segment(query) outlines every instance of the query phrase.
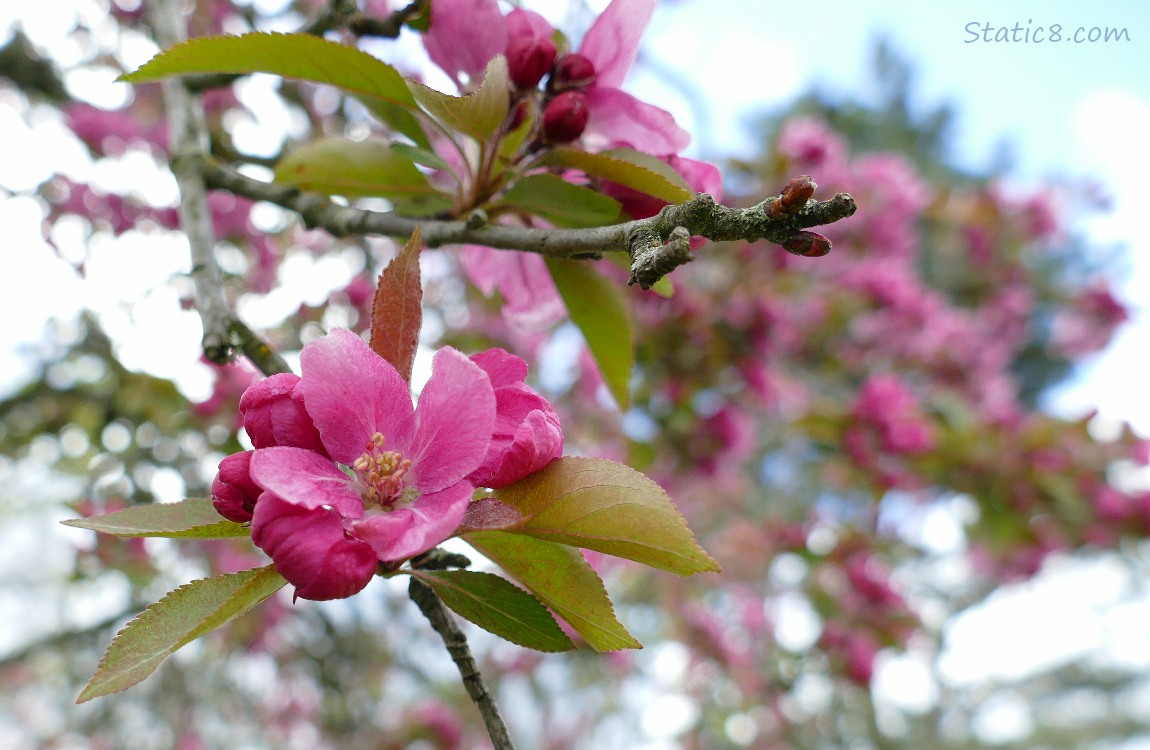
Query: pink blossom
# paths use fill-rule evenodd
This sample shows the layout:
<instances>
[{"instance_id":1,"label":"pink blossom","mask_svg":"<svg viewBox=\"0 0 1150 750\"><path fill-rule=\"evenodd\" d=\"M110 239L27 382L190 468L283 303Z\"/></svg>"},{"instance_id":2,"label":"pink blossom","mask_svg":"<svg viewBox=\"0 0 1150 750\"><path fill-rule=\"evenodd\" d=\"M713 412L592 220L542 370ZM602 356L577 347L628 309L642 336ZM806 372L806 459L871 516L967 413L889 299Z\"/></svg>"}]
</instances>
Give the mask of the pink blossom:
<instances>
[{"instance_id":1,"label":"pink blossom","mask_svg":"<svg viewBox=\"0 0 1150 750\"><path fill-rule=\"evenodd\" d=\"M863 384L852 411L855 418L877 432L883 449L894 453L915 454L929 451L934 445L933 429L920 410L915 395L895 376L880 375L871 377Z\"/></svg>"},{"instance_id":2,"label":"pink blossom","mask_svg":"<svg viewBox=\"0 0 1150 750\"><path fill-rule=\"evenodd\" d=\"M1107 345L1118 327L1129 319L1128 310L1114 297L1106 282L1099 281L1092 284L1067 306L1057 314L1052 327L1051 345L1058 354L1071 358L1079 357L1099 351Z\"/></svg>"},{"instance_id":3,"label":"pink blossom","mask_svg":"<svg viewBox=\"0 0 1150 750\"><path fill-rule=\"evenodd\" d=\"M62 108L66 125L89 149L98 154L121 155L134 143L145 143L160 152L165 150L167 133L165 128L156 126L144 126L138 115L126 110L107 110L81 103L71 103Z\"/></svg>"},{"instance_id":4,"label":"pink blossom","mask_svg":"<svg viewBox=\"0 0 1150 750\"><path fill-rule=\"evenodd\" d=\"M492 349L472 356L471 360L486 372L494 389L496 401L496 415L492 439L482 465L467 478L475 485L496 488L512 483L542 468L563 453L563 437L558 415L541 395L525 384L527 363L502 349Z\"/></svg>"},{"instance_id":5,"label":"pink blossom","mask_svg":"<svg viewBox=\"0 0 1150 750\"><path fill-rule=\"evenodd\" d=\"M470 501L474 486L465 478L480 466L487 454L496 417L496 398L486 372L454 349L444 348L433 359L432 375L414 408L406 381L351 331L336 330L305 345L301 354L302 376L297 382L288 376L264 387L248 400L256 434L278 441L284 433L274 421L282 416L291 440L298 438L303 418L296 408L300 399L320 437L323 452L284 445L258 448L250 454L250 478L262 491L252 513L252 541L271 556L278 572L296 587L297 597L322 600L350 596L365 587L381 562L398 563L430 549L453 534Z\"/></svg>"},{"instance_id":6,"label":"pink blossom","mask_svg":"<svg viewBox=\"0 0 1150 750\"><path fill-rule=\"evenodd\" d=\"M509 326L517 332L523 333L545 329L566 317L566 310L543 259L536 254L504 251L481 246L465 245L460 257L463 270L484 295L491 296L498 290L504 300L502 313Z\"/></svg>"}]
</instances>

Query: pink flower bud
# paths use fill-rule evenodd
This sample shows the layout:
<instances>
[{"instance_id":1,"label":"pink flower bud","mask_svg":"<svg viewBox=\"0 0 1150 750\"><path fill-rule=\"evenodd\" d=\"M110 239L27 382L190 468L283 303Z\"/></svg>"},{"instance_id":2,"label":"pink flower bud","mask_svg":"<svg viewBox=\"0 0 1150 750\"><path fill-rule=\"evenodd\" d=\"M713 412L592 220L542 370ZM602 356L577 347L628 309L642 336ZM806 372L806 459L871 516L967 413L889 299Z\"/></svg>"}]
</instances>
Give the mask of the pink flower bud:
<instances>
[{"instance_id":1,"label":"pink flower bud","mask_svg":"<svg viewBox=\"0 0 1150 750\"><path fill-rule=\"evenodd\" d=\"M803 208L815 192L817 185L810 175L801 175L791 179L784 187L780 195L780 202L783 212L787 214L795 213Z\"/></svg>"},{"instance_id":2,"label":"pink flower bud","mask_svg":"<svg viewBox=\"0 0 1150 750\"><path fill-rule=\"evenodd\" d=\"M244 418L244 426L255 448L283 446L303 448L327 455L319 434L311 418L305 410L298 389L300 377L290 373L274 375L249 387L242 396L239 405Z\"/></svg>"},{"instance_id":3,"label":"pink flower bud","mask_svg":"<svg viewBox=\"0 0 1150 750\"><path fill-rule=\"evenodd\" d=\"M807 231L798 231L782 242L782 247L792 254L804 257L822 257L829 253L832 245L829 239L819 233Z\"/></svg>"},{"instance_id":4,"label":"pink flower bud","mask_svg":"<svg viewBox=\"0 0 1150 750\"><path fill-rule=\"evenodd\" d=\"M218 473L212 484L211 491L212 502L217 511L227 519L240 523L251 521L254 507L262 490L250 477L249 470L252 451L245 451L228 456L221 461Z\"/></svg>"},{"instance_id":5,"label":"pink flower bud","mask_svg":"<svg viewBox=\"0 0 1150 750\"><path fill-rule=\"evenodd\" d=\"M581 88L589 86L596 81L597 75L593 63L585 57L576 53L571 53L560 59L552 76L551 86L554 90L561 91L574 88Z\"/></svg>"},{"instance_id":6,"label":"pink flower bud","mask_svg":"<svg viewBox=\"0 0 1150 750\"><path fill-rule=\"evenodd\" d=\"M555 45L549 38L521 36L510 39L507 51L507 58L510 79L517 89L523 90L535 88L554 64L557 53Z\"/></svg>"},{"instance_id":7,"label":"pink flower bud","mask_svg":"<svg viewBox=\"0 0 1150 750\"><path fill-rule=\"evenodd\" d=\"M590 113L584 94L569 91L559 94L546 107L543 117L543 128L546 139L550 142L561 143L572 141L582 134L587 124Z\"/></svg>"}]
</instances>

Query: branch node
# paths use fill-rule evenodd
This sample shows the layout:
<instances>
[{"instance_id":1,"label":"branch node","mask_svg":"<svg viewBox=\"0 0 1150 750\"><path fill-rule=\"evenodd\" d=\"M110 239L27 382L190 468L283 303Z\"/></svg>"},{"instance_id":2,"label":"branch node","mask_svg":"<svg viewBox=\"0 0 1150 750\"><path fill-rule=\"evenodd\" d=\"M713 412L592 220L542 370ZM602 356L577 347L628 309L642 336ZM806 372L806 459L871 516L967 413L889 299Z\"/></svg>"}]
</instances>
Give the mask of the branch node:
<instances>
[{"instance_id":1,"label":"branch node","mask_svg":"<svg viewBox=\"0 0 1150 750\"><path fill-rule=\"evenodd\" d=\"M693 260L690 248L690 232L686 227L676 226L671 232L667 243L661 243L653 232L635 232L632 237L631 246L631 274L627 284L632 285L638 284L643 290L648 290L661 279L677 267Z\"/></svg>"},{"instance_id":2,"label":"branch node","mask_svg":"<svg viewBox=\"0 0 1150 750\"><path fill-rule=\"evenodd\" d=\"M467 229L476 230L486 226L489 222L488 214L482 208L475 208L468 215L465 222Z\"/></svg>"}]
</instances>

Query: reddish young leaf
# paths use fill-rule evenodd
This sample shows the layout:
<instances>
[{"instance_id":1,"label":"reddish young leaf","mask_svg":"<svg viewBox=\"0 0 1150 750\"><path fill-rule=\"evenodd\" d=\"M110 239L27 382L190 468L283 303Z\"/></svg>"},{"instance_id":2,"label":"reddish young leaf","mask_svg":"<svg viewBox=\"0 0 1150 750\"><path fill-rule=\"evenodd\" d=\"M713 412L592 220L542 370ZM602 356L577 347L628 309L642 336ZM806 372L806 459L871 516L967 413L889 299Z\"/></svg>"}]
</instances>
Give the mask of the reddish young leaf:
<instances>
[{"instance_id":1,"label":"reddish young leaf","mask_svg":"<svg viewBox=\"0 0 1150 750\"><path fill-rule=\"evenodd\" d=\"M419 259L422 244L420 228L416 229L399 254L380 274L374 298L372 311L370 345L371 349L392 364L405 381L410 381L422 319L422 292Z\"/></svg>"}]
</instances>

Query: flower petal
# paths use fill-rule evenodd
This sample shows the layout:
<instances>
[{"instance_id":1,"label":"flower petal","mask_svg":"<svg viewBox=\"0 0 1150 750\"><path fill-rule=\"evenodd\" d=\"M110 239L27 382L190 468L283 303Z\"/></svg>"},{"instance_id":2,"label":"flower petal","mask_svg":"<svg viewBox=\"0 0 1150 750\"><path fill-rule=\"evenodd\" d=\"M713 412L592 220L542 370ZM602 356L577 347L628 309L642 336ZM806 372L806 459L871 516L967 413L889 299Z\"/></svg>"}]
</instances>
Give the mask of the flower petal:
<instances>
[{"instance_id":1,"label":"flower petal","mask_svg":"<svg viewBox=\"0 0 1150 750\"><path fill-rule=\"evenodd\" d=\"M304 448L321 453L326 453L317 430L303 405L302 397L298 390L300 377L290 372L271 376L251 386L244 391L239 404L244 420L244 426L256 449L274 446L288 446Z\"/></svg>"},{"instance_id":2,"label":"flower petal","mask_svg":"<svg viewBox=\"0 0 1150 750\"><path fill-rule=\"evenodd\" d=\"M461 353L449 347L444 347L433 358L431 377L421 393L414 417L414 428L409 450L405 454L412 462L412 484L423 493L434 492L453 485L478 467L486 454L496 413L495 397L487 373Z\"/></svg>"},{"instance_id":3,"label":"flower petal","mask_svg":"<svg viewBox=\"0 0 1150 750\"><path fill-rule=\"evenodd\" d=\"M432 61L459 83L461 72L470 78L482 73L490 60L506 50L508 34L504 18L495 0L436 0L431 6L429 29L422 35L424 45Z\"/></svg>"},{"instance_id":4,"label":"flower petal","mask_svg":"<svg viewBox=\"0 0 1150 750\"><path fill-rule=\"evenodd\" d=\"M555 30L546 19L538 13L521 8L514 8L504 17L509 37L550 38Z\"/></svg>"},{"instance_id":5,"label":"flower petal","mask_svg":"<svg viewBox=\"0 0 1150 750\"><path fill-rule=\"evenodd\" d=\"M438 492L422 495L409 507L370 515L360 520L348 524L348 531L355 538L371 545L379 559L388 562L405 560L431 549L454 534L469 506L473 488L468 482L462 481Z\"/></svg>"},{"instance_id":6,"label":"flower petal","mask_svg":"<svg viewBox=\"0 0 1150 750\"><path fill-rule=\"evenodd\" d=\"M621 84L637 55L640 40L656 4L656 0L614 0L599 16L584 37L578 52L594 64L597 75L597 85L616 89Z\"/></svg>"},{"instance_id":7,"label":"flower petal","mask_svg":"<svg viewBox=\"0 0 1150 750\"><path fill-rule=\"evenodd\" d=\"M471 356L470 359L486 372L491 382L492 387L496 389L524 382L528 374L528 367L525 360L500 348L493 348Z\"/></svg>"},{"instance_id":8,"label":"flower petal","mask_svg":"<svg viewBox=\"0 0 1150 750\"><path fill-rule=\"evenodd\" d=\"M341 515L335 509L311 508L287 501L270 492L265 492L257 503L252 525L253 542L271 556L277 572L296 587L296 597L314 600L327 600L351 596L364 588L376 571L378 559L371 546L346 536Z\"/></svg>"},{"instance_id":9,"label":"flower petal","mask_svg":"<svg viewBox=\"0 0 1150 750\"><path fill-rule=\"evenodd\" d=\"M251 459L250 476L262 489L275 493L281 500L307 508L334 507L343 517L358 518L363 514L363 502L351 479L334 465L331 460L311 451L288 447L273 447L254 451Z\"/></svg>"},{"instance_id":10,"label":"flower petal","mask_svg":"<svg viewBox=\"0 0 1150 750\"><path fill-rule=\"evenodd\" d=\"M563 451L563 437L560 424L554 412L549 409L547 411L537 410L528 414L518 426L513 437L500 458L493 473L481 485L493 488L503 487L547 466L551 461L561 456Z\"/></svg>"},{"instance_id":11,"label":"flower petal","mask_svg":"<svg viewBox=\"0 0 1150 750\"><path fill-rule=\"evenodd\" d=\"M407 430L414 410L408 386L392 365L371 350L357 334L343 329L334 329L327 334L306 344L301 352L302 378L300 388L307 411L313 419L329 455L341 463L350 464L364 452L366 442L377 432L383 434L390 449L405 450L411 436Z\"/></svg>"},{"instance_id":12,"label":"flower petal","mask_svg":"<svg viewBox=\"0 0 1150 750\"><path fill-rule=\"evenodd\" d=\"M480 467L467 478L475 486L502 487L538 470L563 453L563 438L559 418L545 398L526 384L527 366L523 360L500 349L492 349L470 357L489 375L495 390L497 412L487 453Z\"/></svg>"},{"instance_id":13,"label":"flower petal","mask_svg":"<svg viewBox=\"0 0 1150 750\"><path fill-rule=\"evenodd\" d=\"M465 246L460 258L466 274L486 296L491 296L497 289L504 298L502 314L510 327L519 333L533 332L547 328L566 317L566 309L542 258L529 253L511 252L478 246Z\"/></svg>"},{"instance_id":14,"label":"flower petal","mask_svg":"<svg viewBox=\"0 0 1150 750\"><path fill-rule=\"evenodd\" d=\"M647 153L659 156L678 153L690 143L690 135L676 123L672 115L664 110L641 101L629 94L620 90L596 85L585 91L590 112L590 117L583 135L584 141L589 147L602 148L625 145Z\"/></svg>"}]
</instances>

